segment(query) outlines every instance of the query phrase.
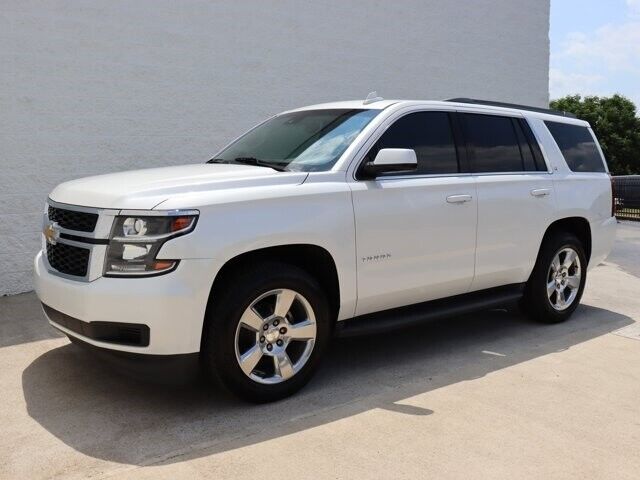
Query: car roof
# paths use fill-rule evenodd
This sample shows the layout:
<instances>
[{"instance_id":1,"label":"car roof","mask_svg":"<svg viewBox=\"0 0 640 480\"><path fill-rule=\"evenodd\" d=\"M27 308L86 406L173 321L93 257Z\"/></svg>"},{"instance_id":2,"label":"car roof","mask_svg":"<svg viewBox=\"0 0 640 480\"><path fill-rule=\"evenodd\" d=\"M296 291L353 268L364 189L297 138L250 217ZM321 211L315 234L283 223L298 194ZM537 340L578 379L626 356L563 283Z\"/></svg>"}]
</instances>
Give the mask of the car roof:
<instances>
[{"instance_id":1,"label":"car roof","mask_svg":"<svg viewBox=\"0 0 640 480\"><path fill-rule=\"evenodd\" d=\"M366 109L381 110L386 108L391 105L402 102L398 100L381 100L365 104L363 100L349 100L347 101L340 101L317 104L297 108L282 113L288 113L298 111L329 109Z\"/></svg>"},{"instance_id":2,"label":"car roof","mask_svg":"<svg viewBox=\"0 0 640 480\"><path fill-rule=\"evenodd\" d=\"M543 111L530 110L525 106L522 108L508 107L493 105L441 100L408 100L392 99L390 100L380 100L367 103L362 100L339 101L306 106L290 110L282 113L286 113L309 110L334 109L363 109L382 110L394 105L397 109L406 106L445 107L448 109L460 108L466 111L476 111L479 113L501 113L506 114L510 113L529 117L538 118L545 121L550 121L566 123L584 126L589 126L588 122L576 118L554 114L552 110L547 113Z\"/></svg>"}]
</instances>

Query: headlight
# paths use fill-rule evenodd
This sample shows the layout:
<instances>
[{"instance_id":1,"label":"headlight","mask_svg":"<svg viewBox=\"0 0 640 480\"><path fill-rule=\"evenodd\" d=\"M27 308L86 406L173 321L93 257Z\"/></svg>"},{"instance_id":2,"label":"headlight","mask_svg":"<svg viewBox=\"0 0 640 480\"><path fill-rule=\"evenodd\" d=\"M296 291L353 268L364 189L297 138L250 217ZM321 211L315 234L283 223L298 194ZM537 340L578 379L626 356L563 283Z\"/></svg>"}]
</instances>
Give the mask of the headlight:
<instances>
[{"instance_id":1,"label":"headlight","mask_svg":"<svg viewBox=\"0 0 640 480\"><path fill-rule=\"evenodd\" d=\"M168 240L190 232L194 229L198 215L198 211L174 211L151 215L147 214L135 215L121 215L116 217L111 233L105 261L104 276L149 276L169 272L176 268L179 260L158 260L156 257L162 245Z\"/></svg>"}]
</instances>

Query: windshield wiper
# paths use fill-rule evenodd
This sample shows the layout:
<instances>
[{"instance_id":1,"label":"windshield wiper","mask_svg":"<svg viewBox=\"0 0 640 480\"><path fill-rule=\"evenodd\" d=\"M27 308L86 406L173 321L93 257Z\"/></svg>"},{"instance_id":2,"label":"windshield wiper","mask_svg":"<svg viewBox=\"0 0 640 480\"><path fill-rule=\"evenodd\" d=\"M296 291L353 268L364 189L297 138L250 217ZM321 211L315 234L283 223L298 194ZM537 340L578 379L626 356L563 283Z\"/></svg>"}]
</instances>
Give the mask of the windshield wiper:
<instances>
[{"instance_id":1,"label":"windshield wiper","mask_svg":"<svg viewBox=\"0 0 640 480\"><path fill-rule=\"evenodd\" d=\"M232 160L228 160L219 158L212 158L205 163L210 164L232 164L234 163L271 168L277 171L282 171L280 172L288 171L284 164L277 162L270 162L258 159L254 157L237 157Z\"/></svg>"},{"instance_id":2,"label":"windshield wiper","mask_svg":"<svg viewBox=\"0 0 640 480\"><path fill-rule=\"evenodd\" d=\"M266 167L271 168L277 171L283 172L288 171L286 167L283 163L277 162L270 162L258 159L254 157L236 157L233 161L237 163L249 165Z\"/></svg>"}]
</instances>

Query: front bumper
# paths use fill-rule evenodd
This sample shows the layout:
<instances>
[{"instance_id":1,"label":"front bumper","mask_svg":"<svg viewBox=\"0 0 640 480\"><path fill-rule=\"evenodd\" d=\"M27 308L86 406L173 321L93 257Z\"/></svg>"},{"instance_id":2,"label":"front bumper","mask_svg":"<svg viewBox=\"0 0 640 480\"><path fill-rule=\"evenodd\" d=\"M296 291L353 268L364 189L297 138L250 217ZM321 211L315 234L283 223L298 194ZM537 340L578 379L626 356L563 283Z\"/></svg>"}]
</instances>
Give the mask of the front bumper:
<instances>
[{"instance_id":1,"label":"front bumper","mask_svg":"<svg viewBox=\"0 0 640 480\"><path fill-rule=\"evenodd\" d=\"M73 343L84 349L110 366L119 373L134 379L170 386L183 386L196 380L200 371L199 353L166 355L141 354L104 349L85 342L76 337L69 337Z\"/></svg>"},{"instance_id":2,"label":"front bumper","mask_svg":"<svg viewBox=\"0 0 640 480\"><path fill-rule=\"evenodd\" d=\"M191 354L199 351L205 311L211 287L217 268L215 261L210 259L192 259L182 260L175 271L161 276L142 278L113 278L101 277L89 282L82 282L61 277L47 271L41 251L35 258L34 273L35 290L42 303L64 314L84 322L106 322L140 324L148 326L149 330L148 346L135 346L95 340L63 326L47 316L50 323L64 333L96 347L125 352L159 355Z\"/></svg>"}]
</instances>

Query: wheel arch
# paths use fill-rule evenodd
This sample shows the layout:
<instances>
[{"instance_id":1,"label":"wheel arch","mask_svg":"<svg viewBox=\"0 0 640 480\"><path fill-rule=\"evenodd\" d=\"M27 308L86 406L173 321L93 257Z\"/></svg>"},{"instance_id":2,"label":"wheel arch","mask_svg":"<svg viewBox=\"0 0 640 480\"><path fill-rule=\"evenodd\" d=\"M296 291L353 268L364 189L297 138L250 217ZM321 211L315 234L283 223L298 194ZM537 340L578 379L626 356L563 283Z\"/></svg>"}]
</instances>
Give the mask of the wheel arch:
<instances>
[{"instance_id":1,"label":"wheel arch","mask_svg":"<svg viewBox=\"0 0 640 480\"><path fill-rule=\"evenodd\" d=\"M592 234L590 225L588 220L583 217L574 216L559 219L550 224L544 234L541 244L552 234L559 231L564 231L572 233L579 239L582 244L588 264L591 256L592 246Z\"/></svg>"},{"instance_id":2,"label":"wheel arch","mask_svg":"<svg viewBox=\"0 0 640 480\"><path fill-rule=\"evenodd\" d=\"M310 244L284 244L286 245L271 246L244 252L233 257L226 261L217 273L214 279L209 297L209 304L214 301L216 292L225 284L225 280L239 270L245 268L249 268L259 262L275 261L293 265L307 272L319 282L329 300L331 314L336 320L340 307L340 285L336 263L330 252L321 246Z\"/></svg>"}]
</instances>

